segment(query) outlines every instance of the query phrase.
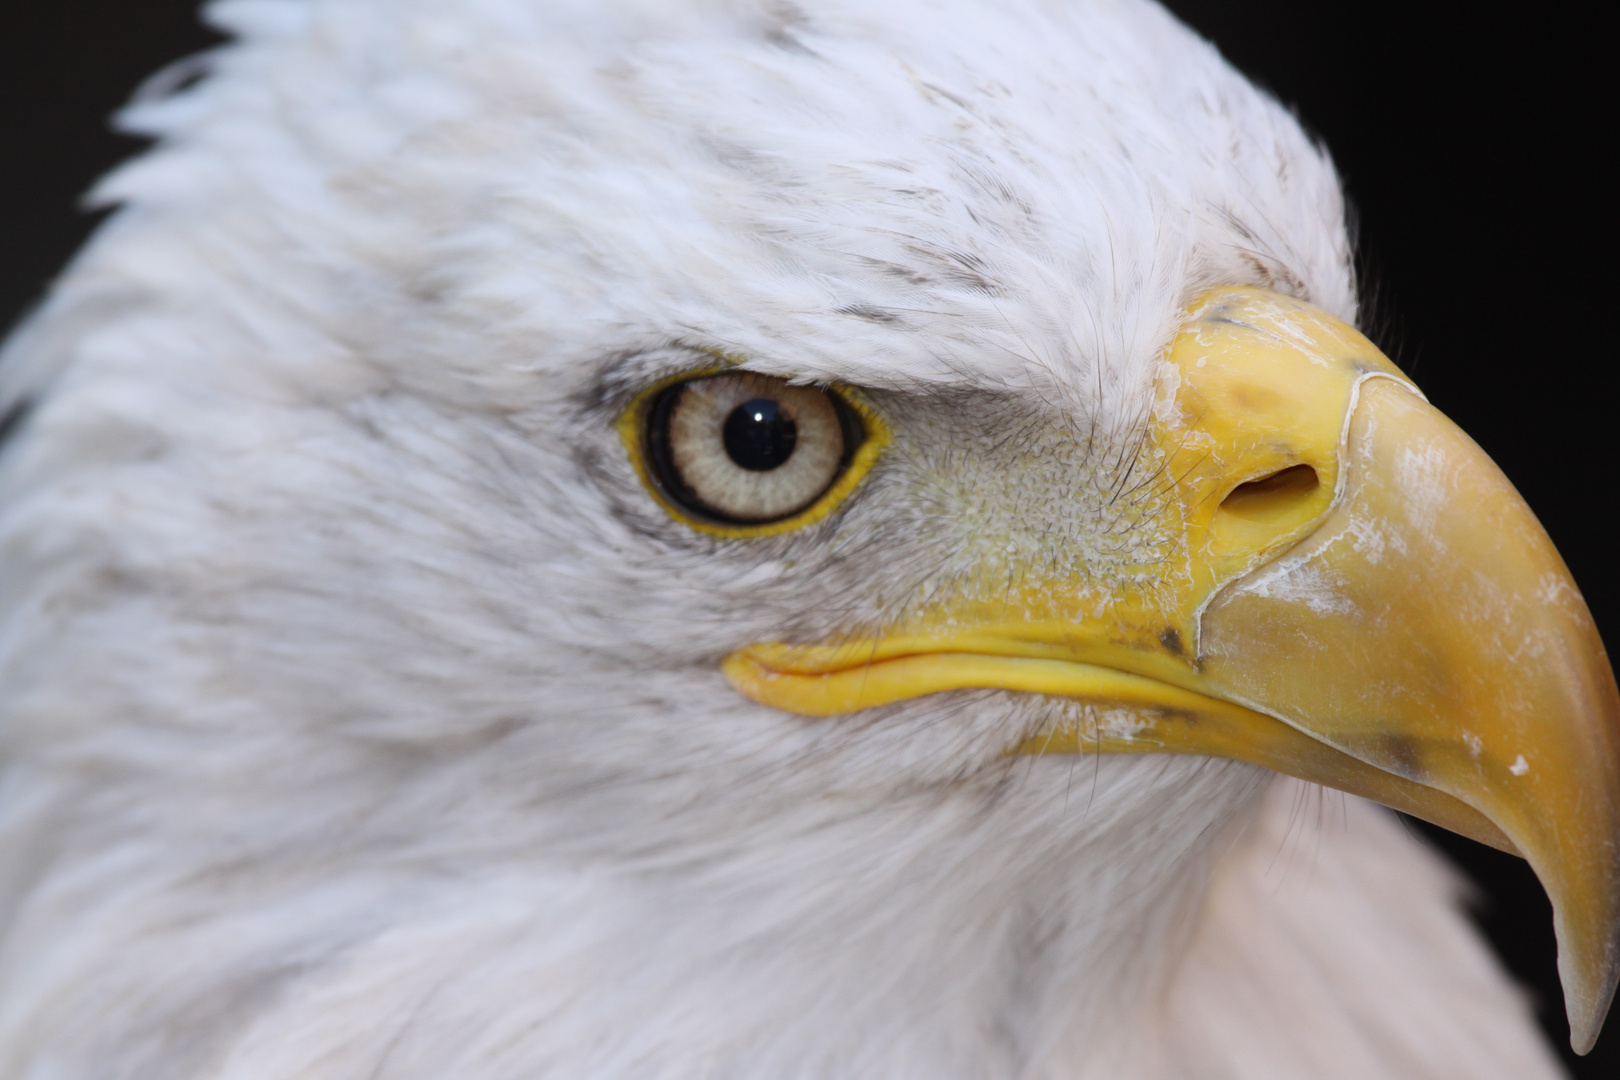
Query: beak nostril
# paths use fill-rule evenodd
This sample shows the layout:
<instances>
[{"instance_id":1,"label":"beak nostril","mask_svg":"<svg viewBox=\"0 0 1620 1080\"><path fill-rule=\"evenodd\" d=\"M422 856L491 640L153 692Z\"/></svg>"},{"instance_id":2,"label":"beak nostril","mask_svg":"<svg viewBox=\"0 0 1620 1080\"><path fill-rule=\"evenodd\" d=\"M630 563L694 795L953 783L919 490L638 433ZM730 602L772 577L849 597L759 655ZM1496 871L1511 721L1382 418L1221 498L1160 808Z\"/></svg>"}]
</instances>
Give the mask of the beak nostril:
<instances>
[{"instance_id":1,"label":"beak nostril","mask_svg":"<svg viewBox=\"0 0 1620 1080\"><path fill-rule=\"evenodd\" d=\"M1221 504L1222 511L1250 521L1265 522L1273 521L1296 507L1315 493L1319 485L1318 473L1310 465L1299 464L1239 485L1230 492Z\"/></svg>"}]
</instances>

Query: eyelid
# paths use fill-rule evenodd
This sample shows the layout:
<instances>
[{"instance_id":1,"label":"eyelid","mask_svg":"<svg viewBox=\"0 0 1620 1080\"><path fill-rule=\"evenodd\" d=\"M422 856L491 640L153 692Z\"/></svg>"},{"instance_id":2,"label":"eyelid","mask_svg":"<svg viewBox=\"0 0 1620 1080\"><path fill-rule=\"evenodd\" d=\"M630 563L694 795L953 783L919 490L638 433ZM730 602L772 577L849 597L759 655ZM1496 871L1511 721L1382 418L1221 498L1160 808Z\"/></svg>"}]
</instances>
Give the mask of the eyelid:
<instances>
[{"instance_id":1,"label":"eyelid","mask_svg":"<svg viewBox=\"0 0 1620 1080\"><path fill-rule=\"evenodd\" d=\"M727 364L695 369L657 381L639 391L614 424L643 486L672 518L699 532L726 539L752 539L787 534L817 523L837 508L858 486L892 440L892 431L874 406L858 388L838 383L826 388L861 419L866 436L828 489L806 508L786 518L762 524L733 524L702 519L688 512L671 500L653 475L648 461L647 424L651 407L662 392L676 385L720 374L747 371Z\"/></svg>"}]
</instances>

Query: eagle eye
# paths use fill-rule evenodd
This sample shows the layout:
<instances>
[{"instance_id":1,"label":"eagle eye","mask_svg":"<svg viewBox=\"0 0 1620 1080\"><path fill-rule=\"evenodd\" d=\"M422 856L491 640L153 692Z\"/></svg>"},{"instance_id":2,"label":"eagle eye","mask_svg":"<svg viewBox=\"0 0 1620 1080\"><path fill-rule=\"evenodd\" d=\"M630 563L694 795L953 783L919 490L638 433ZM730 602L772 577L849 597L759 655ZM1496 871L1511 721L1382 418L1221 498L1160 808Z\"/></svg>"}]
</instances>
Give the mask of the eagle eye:
<instances>
[{"instance_id":1,"label":"eagle eye","mask_svg":"<svg viewBox=\"0 0 1620 1080\"><path fill-rule=\"evenodd\" d=\"M783 379L749 373L727 373L685 380L656 391L645 411L644 450L646 469L663 497L698 522L735 526L760 526L785 522L814 507L845 474L868 436L861 416L840 394L814 387L794 385Z\"/></svg>"}]
</instances>

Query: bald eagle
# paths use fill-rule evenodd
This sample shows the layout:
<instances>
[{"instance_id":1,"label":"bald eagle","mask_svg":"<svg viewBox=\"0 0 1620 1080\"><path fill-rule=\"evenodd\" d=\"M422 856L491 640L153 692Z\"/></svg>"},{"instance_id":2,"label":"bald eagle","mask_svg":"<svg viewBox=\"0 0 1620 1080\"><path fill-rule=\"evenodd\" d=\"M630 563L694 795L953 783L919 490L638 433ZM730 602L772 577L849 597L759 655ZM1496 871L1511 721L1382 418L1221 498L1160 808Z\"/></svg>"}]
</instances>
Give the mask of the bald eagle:
<instances>
[{"instance_id":1,"label":"bald eagle","mask_svg":"<svg viewBox=\"0 0 1620 1080\"><path fill-rule=\"evenodd\" d=\"M1460 913L1460 885L1378 802L1528 858L1552 897L1575 1047L1593 1045L1620 969L1620 703L1587 609L1547 536L1499 470L1360 333L1345 214L1332 164L1287 113L1146 0L216 0L208 16L233 36L200 82L157 79L126 114L158 147L102 182L95 198L117 209L2 355L0 397L11 419L0 484L0 1076L44 1080L327 1080L445 1078L1060 1080L1537 1078L1559 1073L1523 1002Z\"/></svg>"}]
</instances>

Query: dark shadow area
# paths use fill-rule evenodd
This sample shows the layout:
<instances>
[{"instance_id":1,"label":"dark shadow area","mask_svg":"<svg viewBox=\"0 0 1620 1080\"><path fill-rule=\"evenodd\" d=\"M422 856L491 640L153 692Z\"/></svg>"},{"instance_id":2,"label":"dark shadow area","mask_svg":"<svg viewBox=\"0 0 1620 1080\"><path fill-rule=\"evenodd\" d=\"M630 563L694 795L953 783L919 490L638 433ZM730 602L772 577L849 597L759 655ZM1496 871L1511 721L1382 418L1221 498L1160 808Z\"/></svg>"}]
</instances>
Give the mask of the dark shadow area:
<instances>
[{"instance_id":1,"label":"dark shadow area","mask_svg":"<svg viewBox=\"0 0 1620 1080\"><path fill-rule=\"evenodd\" d=\"M4 258L0 262L0 329L7 329L38 299L50 277L65 263L94 226L95 218L79 209L80 199L98 177L139 148L140 142L113 133L108 118L148 76L176 59L214 44L220 39L198 21L193 0L15 0L0 6L0 237L4 238Z\"/></svg>"}]
</instances>

